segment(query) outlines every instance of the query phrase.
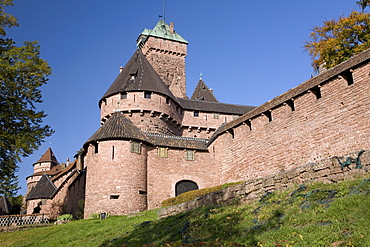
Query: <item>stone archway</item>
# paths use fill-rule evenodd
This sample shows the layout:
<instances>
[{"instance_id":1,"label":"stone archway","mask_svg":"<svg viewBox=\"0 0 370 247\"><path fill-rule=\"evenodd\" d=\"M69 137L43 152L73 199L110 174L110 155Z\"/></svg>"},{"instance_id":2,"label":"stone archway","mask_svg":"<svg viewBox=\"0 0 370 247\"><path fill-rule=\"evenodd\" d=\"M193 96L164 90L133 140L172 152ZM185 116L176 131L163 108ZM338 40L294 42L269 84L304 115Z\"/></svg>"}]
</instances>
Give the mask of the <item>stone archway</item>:
<instances>
[{"instance_id":1,"label":"stone archway","mask_svg":"<svg viewBox=\"0 0 370 247\"><path fill-rule=\"evenodd\" d=\"M183 193L190 191L199 189L198 185L194 182L189 180L182 180L178 182L177 182L175 186L175 195L177 196Z\"/></svg>"}]
</instances>

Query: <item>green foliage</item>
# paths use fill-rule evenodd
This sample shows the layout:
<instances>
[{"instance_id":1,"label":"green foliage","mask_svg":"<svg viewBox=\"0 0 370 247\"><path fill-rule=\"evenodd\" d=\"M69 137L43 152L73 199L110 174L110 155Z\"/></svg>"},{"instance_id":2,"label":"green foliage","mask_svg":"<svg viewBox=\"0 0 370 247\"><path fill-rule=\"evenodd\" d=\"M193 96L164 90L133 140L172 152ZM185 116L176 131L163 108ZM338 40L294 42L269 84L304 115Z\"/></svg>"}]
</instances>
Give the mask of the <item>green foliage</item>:
<instances>
[{"instance_id":1,"label":"green foliage","mask_svg":"<svg viewBox=\"0 0 370 247\"><path fill-rule=\"evenodd\" d=\"M42 111L37 110L36 103L42 103L41 85L46 84L47 78L51 73L51 69L46 61L40 58L40 48L37 42L24 42L23 46L17 47L13 40L5 37L5 28L17 25L16 20L13 16L5 13L3 8L14 5L11 0L0 0L0 79L1 83L0 92L0 124L2 127L0 131L0 193L11 197L18 190L16 173L17 167L17 163L21 161L21 158L28 156L41 145L43 139L51 135L54 131L47 125L43 126L42 121L46 114Z\"/></svg>"},{"instance_id":2,"label":"green foliage","mask_svg":"<svg viewBox=\"0 0 370 247\"><path fill-rule=\"evenodd\" d=\"M266 194L261 200L241 205L221 205L205 206L192 211L158 220L156 210L140 213L131 217L125 216L113 216L104 221L98 220L85 220L73 221L68 224L41 228L9 233L0 233L0 241L3 246L166 246L294 246L370 246L369 224L370 212L367 207L370 203L370 181L368 173L365 178L353 181L347 181L334 184L315 183Z\"/></svg>"},{"instance_id":3,"label":"green foliage","mask_svg":"<svg viewBox=\"0 0 370 247\"><path fill-rule=\"evenodd\" d=\"M352 11L348 17L341 16L338 20L331 20L325 21L323 26L317 26L312 29L309 40L304 47L306 51L308 51L312 59L312 67L317 68L321 65L325 65L326 68L330 68L365 50L370 48L370 13Z\"/></svg>"},{"instance_id":4,"label":"green foliage","mask_svg":"<svg viewBox=\"0 0 370 247\"><path fill-rule=\"evenodd\" d=\"M361 0L356 2L361 8L363 12L367 6L370 6L370 0Z\"/></svg>"},{"instance_id":5,"label":"green foliage","mask_svg":"<svg viewBox=\"0 0 370 247\"><path fill-rule=\"evenodd\" d=\"M59 221L72 221L73 219L73 215L69 214L64 214L57 217L58 222Z\"/></svg>"},{"instance_id":6,"label":"green foliage","mask_svg":"<svg viewBox=\"0 0 370 247\"><path fill-rule=\"evenodd\" d=\"M21 195L16 196L8 197L9 202L12 204L12 209L10 214L14 215L15 214L20 214L21 210L22 212L23 200L23 196Z\"/></svg>"},{"instance_id":7,"label":"green foliage","mask_svg":"<svg viewBox=\"0 0 370 247\"><path fill-rule=\"evenodd\" d=\"M197 197L213 192L219 191L224 188L234 185L239 184L244 182L242 180L241 182L229 183L226 184L213 187L195 190L189 191L181 194L176 197L171 198L167 199L162 202L162 207L165 207L180 204L189 201L193 200Z\"/></svg>"}]
</instances>

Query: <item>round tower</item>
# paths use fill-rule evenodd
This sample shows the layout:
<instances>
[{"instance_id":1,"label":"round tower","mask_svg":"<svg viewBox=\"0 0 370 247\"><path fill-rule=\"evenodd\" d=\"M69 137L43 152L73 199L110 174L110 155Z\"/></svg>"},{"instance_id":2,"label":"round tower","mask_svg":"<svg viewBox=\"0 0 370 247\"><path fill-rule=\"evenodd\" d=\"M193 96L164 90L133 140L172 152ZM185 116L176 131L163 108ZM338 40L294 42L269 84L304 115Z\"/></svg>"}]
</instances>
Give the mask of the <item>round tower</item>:
<instances>
[{"instance_id":1,"label":"round tower","mask_svg":"<svg viewBox=\"0 0 370 247\"><path fill-rule=\"evenodd\" d=\"M92 213L106 212L112 215L120 215L138 211L142 211L147 209L147 148L147 138L138 128L134 126L130 120L124 117L122 113L117 112L102 126L98 130L84 145L85 153L84 161L87 168L85 199L85 219Z\"/></svg>"},{"instance_id":2,"label":"round tower","mask_svg":"<svg viewBox=\"0 0 370 247\"><path fill-rule=\"evenodd\" d=\"M102 125L114 113L118 111L123 113L125 117L129 118L139 129L145 133L152 133L170 135L180 135L181 131L181 124L183 116L183 111L177 99L159 77L141 51L137 50L126 65L108 90L99 102L101 113L101 119Z\"/></svg>"}]
</instances>

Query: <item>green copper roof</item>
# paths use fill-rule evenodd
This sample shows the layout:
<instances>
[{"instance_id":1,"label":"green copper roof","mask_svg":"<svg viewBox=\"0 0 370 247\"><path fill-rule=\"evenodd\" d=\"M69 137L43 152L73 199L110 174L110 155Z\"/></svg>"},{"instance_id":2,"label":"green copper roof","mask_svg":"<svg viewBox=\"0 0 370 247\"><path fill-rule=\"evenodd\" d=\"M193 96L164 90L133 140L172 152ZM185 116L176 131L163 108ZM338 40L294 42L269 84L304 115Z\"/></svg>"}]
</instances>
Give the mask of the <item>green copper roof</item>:
<instances>
[{"instance_id":1,"label":"green copper roof","mask_svg":"<svg viewBox=\"0 0 370 247\"><path fill-rule=\"evenodd\" d=\"M148 29L144 29L144 30L140 35L138 39L138 43L143 42L150 36L157 37L169 40L171 40L179 42L188 44L188 41L187 41L177 33L175 32L171 33L171 31L170 26L165 23L161 18L156 25L153 29L153 30Z\"/></svg>"}]
</instances>

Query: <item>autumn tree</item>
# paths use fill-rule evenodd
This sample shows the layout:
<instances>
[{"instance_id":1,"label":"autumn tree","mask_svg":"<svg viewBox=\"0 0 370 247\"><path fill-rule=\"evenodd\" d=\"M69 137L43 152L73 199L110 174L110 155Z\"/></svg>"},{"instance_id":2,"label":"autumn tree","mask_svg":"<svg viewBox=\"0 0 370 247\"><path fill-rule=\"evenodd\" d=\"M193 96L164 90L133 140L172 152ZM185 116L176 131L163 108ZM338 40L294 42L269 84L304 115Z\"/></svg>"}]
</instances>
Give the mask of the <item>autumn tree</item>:
<instances>
[{"instance_id":1,"label":"autumn tree","mask_svg":"<svg viewBox=\"0 0 370 247\"><path fill-rule=\"evenodd\" d=\"M22 46L18 47L12 39L6 37L6 28L18 25L16 18L4 11L5 7L14 5L12 0L0 0L0 78L1 82L0 95L0 193L9 196L14 195L18 189L18 180L15 174L18 168L18 164L22 158L26 157L33 153L41 144L45 138L51 135L54 131L47 125L43 125L42 121L46 115L44 111L37 110L37 104L42 102L42 96L40 87L47 82L47 78L51 73L51 69L46 61L40 58L40 48L37 42L25 42Z\"/></svg>"},{"instance_id":2,"label":"autumn tree","mask_svg":"<svg viewBox=\"0 0 370 247\"><path fill-rule=\"evenodd\" d=\"M365 50L370 48L370 14L363 11L359 12L353 10L348 17L342 16L337 20L329 20L324 22L323 26L318 26L313 28L309 39L304 47L306 51L308 51L312 59L312 66L317 69L321 64L327 68L330 68ZM362 0L357 2L363 10L370 4L368 0Z\"/></svg>"}]
</instances>

